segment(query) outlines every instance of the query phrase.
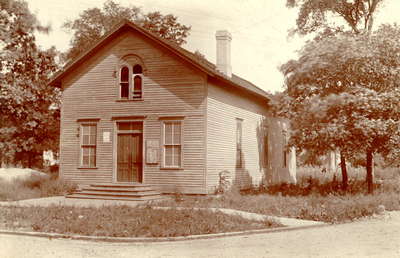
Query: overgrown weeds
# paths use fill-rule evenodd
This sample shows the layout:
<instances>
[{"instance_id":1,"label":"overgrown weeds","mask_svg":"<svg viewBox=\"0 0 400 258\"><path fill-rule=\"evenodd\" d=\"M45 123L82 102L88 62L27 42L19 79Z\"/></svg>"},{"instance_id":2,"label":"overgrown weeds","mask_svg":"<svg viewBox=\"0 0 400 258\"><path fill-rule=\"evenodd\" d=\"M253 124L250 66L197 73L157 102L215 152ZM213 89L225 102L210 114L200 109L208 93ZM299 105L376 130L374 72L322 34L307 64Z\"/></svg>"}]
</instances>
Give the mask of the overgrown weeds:
<instances>
[{"instance_id":1,"label":"overgrown weeds","mask_svg":"<svg viewBox=\"0 0 400 258\"><path fill-rule=\"evenodd\" d=\"M323 174L310 177L314 172L308 173L301 177L297 184L281 184L257 187L244 191L233 190L225 192L223 195L217 196L192 197L186 196L183 201L176 203L168 200L162 204L168 206L175 205L189 207L212 207L229 208L275 216L279 216L321 221L333 223L340 223L354 220L362 217L369 216L380 212L380 207L385 207L386 210L400 210L400 176L399 169L391 169L384 171L376 169L375 177L378 179L375 186L376 190L374 195L366 195L366 189L364 180L362 180L358 171L349 173L350 177L349 185L346 192L341 189L341 178L337 176Z\"/></svg>"},{"instance_id":2,"label":"overgrown weeds","mask_svg":"<svg viewBox=\"0 0 400 258\"><path fill-rule=\"evenodd\" d=\"M175 209L167 210L156 210L150 207L109 206L105 206L101 208L86 208L55 206L48 207L0 207L0 216L3 220L0 224L9 229L23 229L44 232L101 236L122 237L170 237L228 232L276 227L281 225L272 220L258 221L247 220L239 216L226 215L220 212L215 212L204 210L179 210Z\"/></svg>"},{"instance_id":3,"label":"overgrown weeds","mask_svg":"<svg viewBox=\"0 0 400 258\"><path fill-rule=\"evenodd\" d=\"M55 177L47 177L32 175L25 179L14 179L10 181L4 180L0 180L0 201L11 201L44 197L63 195L71 192L77 187L76 184L69 182L63 180Z\"/></svg>"}]
</instances>

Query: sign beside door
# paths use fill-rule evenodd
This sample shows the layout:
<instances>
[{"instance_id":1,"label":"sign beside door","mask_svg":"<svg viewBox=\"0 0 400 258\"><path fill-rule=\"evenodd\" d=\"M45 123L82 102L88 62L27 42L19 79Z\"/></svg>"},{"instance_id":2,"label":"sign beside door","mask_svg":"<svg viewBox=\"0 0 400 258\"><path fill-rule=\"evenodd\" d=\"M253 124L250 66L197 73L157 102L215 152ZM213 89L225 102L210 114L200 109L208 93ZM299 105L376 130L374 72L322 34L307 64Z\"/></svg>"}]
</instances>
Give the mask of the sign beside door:
<instances>
[{"instance_id":1,"label":"sign beside door","mask_svg":"<svg viewBox=\"0 0 400 258\"><path fill-rule=\"evenodd\" d=\"M159 162L159 147L160 149L159 141L157 140L146 140L146 163L149 164L158 164Z\"/></svg>"}]
</instances>

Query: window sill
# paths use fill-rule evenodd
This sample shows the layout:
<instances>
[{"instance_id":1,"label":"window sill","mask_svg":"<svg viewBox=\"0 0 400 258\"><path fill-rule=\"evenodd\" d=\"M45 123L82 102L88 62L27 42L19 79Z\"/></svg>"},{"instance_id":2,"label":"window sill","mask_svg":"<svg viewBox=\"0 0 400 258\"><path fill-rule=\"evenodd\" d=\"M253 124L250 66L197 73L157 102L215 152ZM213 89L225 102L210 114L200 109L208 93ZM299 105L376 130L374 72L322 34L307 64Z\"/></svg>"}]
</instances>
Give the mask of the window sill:
<instances>
[{"instance_id":1,"label":"window sill","mask_svg":"<svg viewBox=\"0 0 400 258\"><path fill-rule=\"evenodd\" d=\"M78 167L78 169L98 169L98 167Z\"/></svg>"},{"instance_id":2,"label":"window sill","mask_svg":"<svg viewBox=\"0 0 400 258\"><path fill-rule=\"evenodd\" d=\"M133 102L140 101L144 101L144 99L142 98L138 99L140 98L136 99L119 99L115 101L118 102Z\"/></svg>"},{"instance_id":3,"label":"window sill","mask_svg":"<svg viewBox=\"0 0 400 258\"><path fill-rule=\"evenodd\" d=\"M160 167L160 170L184 170L184 168L182 167Z\"/></svg>"}]
</instances>

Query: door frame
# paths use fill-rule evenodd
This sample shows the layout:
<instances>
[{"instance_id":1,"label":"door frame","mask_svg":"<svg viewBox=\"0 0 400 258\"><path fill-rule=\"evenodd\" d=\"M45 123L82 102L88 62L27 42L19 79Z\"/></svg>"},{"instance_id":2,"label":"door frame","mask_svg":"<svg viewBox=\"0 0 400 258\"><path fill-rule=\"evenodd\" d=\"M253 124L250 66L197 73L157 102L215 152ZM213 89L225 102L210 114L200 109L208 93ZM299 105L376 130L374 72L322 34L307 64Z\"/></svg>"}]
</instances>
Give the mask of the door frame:
<instances>
[{"instance_id":1,"label":"door frame","mask_svg":"<svg viewBox=\"0 0 400 258\"><path fill-rule=\"evenodd\" d=\"M121 122L141 122L142 124L142 134L141 132L142 138L142 181L138 183L145 183L145 129L144 131L145 126L145 122L143 118L140 119L120 119L114 120L113 127L113 137L112 158L113 162L112 177L112 182L115 183L120 183L122 182L118 182L117 178L118 168L117 160L118 156L118 123Z\"/></svg>"}]
</instances>

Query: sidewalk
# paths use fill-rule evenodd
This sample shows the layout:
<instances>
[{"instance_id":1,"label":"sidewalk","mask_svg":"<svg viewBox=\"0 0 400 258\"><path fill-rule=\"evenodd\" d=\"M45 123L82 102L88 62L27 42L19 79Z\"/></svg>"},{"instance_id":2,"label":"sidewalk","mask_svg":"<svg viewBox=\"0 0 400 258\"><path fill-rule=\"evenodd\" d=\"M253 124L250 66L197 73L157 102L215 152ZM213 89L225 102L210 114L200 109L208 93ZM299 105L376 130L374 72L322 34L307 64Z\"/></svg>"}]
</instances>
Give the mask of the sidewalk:
<instances>
[{"instance_id":1,"label":"sidewalk","mask_svg":"<svg viewBox=\"0 0 400 258\"><path fill-rule=\"evenodd\" d=\"M52 196L54 197L49 197L33 199L22 200L18 201L6 202L0 202L0 206L23 206L21 207L38 206L45 207L53 205L58 205L80 207L99 207L111 205L125 205L134 207L140 204L147 204L143 201L128 201L110 200L88 199L65 198L64 196Z\"/></svg>"}]
</instances>

